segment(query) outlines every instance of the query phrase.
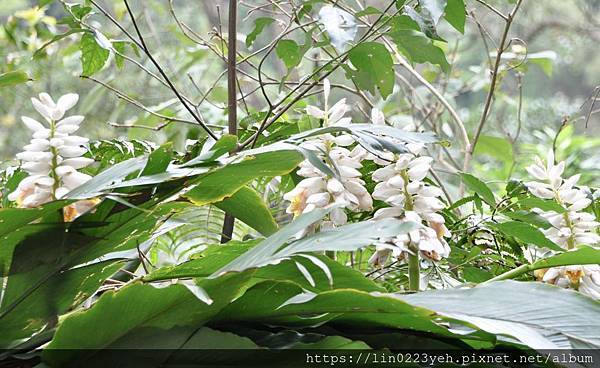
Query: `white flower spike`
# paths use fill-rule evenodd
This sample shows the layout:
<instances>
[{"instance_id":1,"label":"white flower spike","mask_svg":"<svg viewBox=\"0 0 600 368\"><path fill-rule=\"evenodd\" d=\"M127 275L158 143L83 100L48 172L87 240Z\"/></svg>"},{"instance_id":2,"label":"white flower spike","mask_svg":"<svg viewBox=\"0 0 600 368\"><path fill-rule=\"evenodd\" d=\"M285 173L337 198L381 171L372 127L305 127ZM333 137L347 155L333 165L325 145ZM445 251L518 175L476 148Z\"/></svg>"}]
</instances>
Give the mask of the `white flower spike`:
<instances>
[{"instance_id":1,"label":"white flower spike","mask_svg":"<svg viewBox=\"0 0 600 368\"><path fill-rule=\"evenodd\" d=\"M30 142L17 157L22 163L21 168L31 175L20 182L17 189L8 196L9 200L14 201L21 207L37 207L50 201L62 198L65 194L88 181L92 177L76 171L93 163L92 159L81 157L88 151L84 146L88 141L86 138L70 135L79 129L79 125L84 120L84 116L72 116L64 118L65 113L75 105L80 97L76 94L67 94L59 98L56 103L47 93L42 93L36 98L32 98L33 107L47 120L47 126L34 119L24 116L22 120L25 126L33 132L33 137ZM65 221L71 221L76 217L91 208L97 201L92 200L79 202L64 208Z\"/></svg>"}]
</instances>

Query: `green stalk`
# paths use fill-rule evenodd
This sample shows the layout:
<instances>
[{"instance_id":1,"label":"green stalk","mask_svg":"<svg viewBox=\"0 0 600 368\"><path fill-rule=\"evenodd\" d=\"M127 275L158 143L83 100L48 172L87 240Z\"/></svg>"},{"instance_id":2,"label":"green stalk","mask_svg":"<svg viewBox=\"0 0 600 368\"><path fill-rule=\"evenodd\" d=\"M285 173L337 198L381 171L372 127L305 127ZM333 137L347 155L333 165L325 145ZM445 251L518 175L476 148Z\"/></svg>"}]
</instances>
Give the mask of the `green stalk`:
<instances>
[{"instance_id":1,"label":"green stalk","mask_svg":"<svg viewBox=\"0 0 600 368\"><path fill-rule=\"evenodd\" d=\"M56 173L56 169L58 166L58 162L57 158L58 154L57 148L51 145L51 152L53 156L51 164L51 176L54 180L52 191L52 199L56 201L56 192L60 185L59 179L60 179ZM53 121L50 123L51 127L51 131L49 139L50 140L54 138L56 127L56 123L57 122Z\"/></svg>"},{"instance_id":2,"label":"green stalk","mask_svg":"<svg viewBox=\"0 0 600 368\"><path fill-rule=\"evenodd\" d=\"M419 257L415 250L414 256L413 254L409 254L408 258L409 278L409 287L410 291L419 291L420 287L420 274Z\"/></svg>"}]
</instances>

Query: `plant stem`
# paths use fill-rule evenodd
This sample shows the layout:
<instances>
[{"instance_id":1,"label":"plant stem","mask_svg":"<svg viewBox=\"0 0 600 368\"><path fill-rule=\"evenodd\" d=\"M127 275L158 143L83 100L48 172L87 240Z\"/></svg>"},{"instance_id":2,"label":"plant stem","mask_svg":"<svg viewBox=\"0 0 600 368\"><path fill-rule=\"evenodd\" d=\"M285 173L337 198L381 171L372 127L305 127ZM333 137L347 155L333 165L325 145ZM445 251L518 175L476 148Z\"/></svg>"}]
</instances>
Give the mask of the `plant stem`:
<instances>
[{"instance_id":1,"label":"plant stem","mask_svg":"<svg viewBox=\"0 0 600 368\"><path fill-rule=\"evenodd\" d=\"M509 31L513 22L515 16L521 5L522 0L517 0L517 3L511 12L505 19L505 25L497 51L494 65L491 71L491 77L490 88L486 97L483 111L472 141L470 145L466 151L463 169L464 172L468 172L473 154L484 126L489 116L498 81L499 71L501 65L503 53L506 51ZM464 190L464 187L461 183L460 192L462 196Z\"/></svg>"},{"instance_id":2,"label":"plant stem","mask_svg":"<svg viewBox=\"0 0 600 368\"><path fill-rule=\"evenodd\" d=\"M420 276L419 261L418 250L413 250L414 254L408 254L408 261L409 283L409 289L412 291L419 291L420 287Z\"/></svg>"},{"instance_id":3,"label":"plant stem","mask_svg":"<svg viewBox=\"0 0 600 368\"><path fill-rule=\"evenodd\" d=\"M228 134L237 136L237 78L236 71L237 65L236 61L237 49L237 0L229 0L229 7L228 32L228 56L227 60L228 88ZM226 243L232 239L235 221L235 217L226 212L223 225L221 243ZM235 153L238 149L234 149L231 153Z\"/></svg>"}]
</instances>

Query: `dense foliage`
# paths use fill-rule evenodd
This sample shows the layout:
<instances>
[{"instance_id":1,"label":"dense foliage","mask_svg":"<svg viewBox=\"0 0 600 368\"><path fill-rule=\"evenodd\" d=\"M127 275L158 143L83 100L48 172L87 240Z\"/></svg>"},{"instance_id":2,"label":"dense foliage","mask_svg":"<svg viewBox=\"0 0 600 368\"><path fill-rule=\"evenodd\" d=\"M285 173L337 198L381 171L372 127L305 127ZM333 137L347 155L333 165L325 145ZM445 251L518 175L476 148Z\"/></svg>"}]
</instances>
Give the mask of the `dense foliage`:
<instances>
[{"instance_id":1,"label":"dense foliage","mask_svg":"<svg viewBox=\"0 0 600 368\"><path fill-rule=\"evenodd\" d=\"M0 175L0 346L5 356L42 348L41 359L50 366L80 365L97 359L103 350L140 347L165 349L158 365L178 362L174 351L187 348L389 349L423 348L490 349L504 347L524 350L600 348L600 189L598 188L598 138L584 136L583 125L593 124L599 88L586 100L579 115L566 116L555 131L529 125L523 112L523 80L529 73L551 73L555 54L548 50L530 50L510 29L526 0L484 1L446 0L396 1L262 1L249 5L244 16L234 0L219 10L218 22L209 32L194 30L180 14L193 6L169 1L162 16L168 16L172 43L156 44L156 28L140 1L38 1L34 7L13 13L0 32L7 63L0 69L0 94L15 97L8 91L27 87L33 109L12 101L20 112L16 137L26 136L14 159L7 160ZM60 58L64 70L77 70L87 88L95 89L85 95L52 88L52 93L33 93L41 88L34 75L53 80L56 70L35 70ZM478 30L487 50L483 64L460 70L462 54L447 41L446 33L460 40L469 25ZM112 129L120 129L129 135L106 139L88 139L87 121L110 121ZM480 96L476 110L466 113L456 108L460 95ZM498 36L477 20L481 12L493 16ZM507 122L497 127L496 110L502 110ZM220 19L222 9L229 9L229 28ZM111 106L105 91L122 101ZM140 84L124 83L134 74Z\"/></svg>"}]
</instances>

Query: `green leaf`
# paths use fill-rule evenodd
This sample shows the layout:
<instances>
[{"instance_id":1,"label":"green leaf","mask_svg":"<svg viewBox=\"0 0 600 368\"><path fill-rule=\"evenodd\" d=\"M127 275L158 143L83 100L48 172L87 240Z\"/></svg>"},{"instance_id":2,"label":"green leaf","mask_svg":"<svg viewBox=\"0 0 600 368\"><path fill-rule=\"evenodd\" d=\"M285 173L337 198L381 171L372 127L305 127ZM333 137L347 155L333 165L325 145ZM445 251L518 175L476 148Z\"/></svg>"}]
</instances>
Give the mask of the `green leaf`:
<instances>
[{"instance_id":1,"label":"green leaf","mask_svg":"<svg viewBox=\"0 0 600 368\"><path fill-rule=\"evenodd\" d=\"M89 33L85 33L82 37L80 42L82 73L86 76L91 76L103 68L109 57L110 51L104 48L98 44L93 34Z\"/></svg>"},{"instance_id":2,"label":"green leaf","mask_svg":"<svg viewBox=\"0 0 600 368\"><path fill-rule=\"evenodd\" d=\"M544 211L554 211L560 213L564 213L566 210L559 204L555 200L549 199L543 199L535 197L528 197L524 198L518 199L518 203L522 206L529 209L538 208Z\"/></svg>"},{"instance_id":3,"label":"green leaf","mask_svg":"<svg viewBox=\"0 0 600 368\"><path fill-rule=\"evenodd\" d=\"M374 292L370 293L358 290L346 289L333 290L311 295L303 303L291 303L281 306L302 292L301 288L291 283L283 282L263 282L248 290L244 295L217 315L218 320L239 320L254 321L269 324L289 326L314 326L331 320L338 325L352 326L359 329L363 327L396 328L436 333L446 336L453 336L449 331L433 322L435 315L429 310L413 306L396 298L392 295Z\"/></svg>"},{"instance_id":4,"label":"green leaf","mask_svg":"<svg viewBox=\"0 0 600 368\"><path fill-rule=\"evenodd\" d=\"M278 226L270 211L259 194L254 189L244 186L237 191L234 195L215 204L219 208L235 217L254 229L263 235L267 236L277 231Z\"/></svg>"},{"instance_id":5,"label":"green leaf","mask_svg":"<svg viewBox=\"0 0 600 368\"><path fill-rule=\"evenodd\" d=\"M485 154L498 160L504 162L508 161L512 162L513 153L513 149L511 143L505 138L490 136L480 136L480 139L479 139L475 149L475 154Z\"/></svg>"},{"instance_id":6,"label":"green leaf","mask_svg":"<svg viewBox=\"0 0 600 368\"><path fill-rule=\"evenodd\" d=\"M301 51L301 47L293 40L287 39L283 39L278 42L276 48L276 55L283 61L289 71L301 63L304 54Z\"/></svg>"},{"instance_id":7,"label":"green leaf","mask_svg":"<svg viewBox=\"0 0 600 368\"><path fill-rule=\"evenodd\" d=\"M255 22L254 29L247 35L246 40L246 45L249 49L250 48L258 36L262 33L266 26L270 25L271 24L275 21L273 18L265 17L260 17L255 20Z\"/></svg>"},{"instance_id":8,"label":"green leaf","mask_svg":"<svg viewBox=\"0 0 600 368\"><path fill-rule=\"evenodd\" d=\"M398 298L416 306L433 310L442 315L468 322L488 332L501 335L512 336L533 349L580 348L600 347L600 339L600 304L595 301L576 292L541 283L503 281L495 282L469 289L454 289L430 291L409 295L398 295Z\"/></svg>"},{"instance_id":9,"label":"green leaf","mask_svg":"<svg viewBox=\"0 0 600 368\"><path fill-rule=\"evenodd\" d=\"M372 6L368 6L363 10L360 11L355 14L356 17L362 17L370 15L377 15L381 14L381 10L376 8Z\"/></svg>"},{"instance_id":10,"label":"green leaf","mask_svg":"<svg viewBox=\"0 0 600 368\"><path fill-rule=\"evenodd\" d=\"M349 59L355 69L350 69L350 76L356 82L358 87L369 91L374 95L376 87L379 91L381 95L385 100L393 91L395 77L393 67L393 61L391 55L384 45L374 42L366 42L360 44L352 49L349 53Z\"/></svg>"},{"instance_id":11,"label":"green leaf","mask_svg":"<svg viewBox=\"0 0 600 368\"><path fill-rule=\"evenodd\" d=\"M18 71L11 71L6 73L0 74L0 88L10 87L27 82L32 80L26 72L17 70Z\"/></svg>"},{"instance_id":12,"label":"green leaf","mask_svg":"<svg viewBox=\"0 0 600 368\"><path fill-rule=\"evenodd\" d=\"M146 165L148 157L144 156L140 156L127 160L115 165L95 176L87 182L68 193L67 197L71 199L83 199L96 197L103 194L104 190L114 184L122 181L129 175L139 170L143 169Z\"/></svg>"},{"instance_id":13,"label":"green leaf","mask_svg":"<svg viewBox=\"0 0 600 368\"><path fill-rule=\"evenodd\" d=\"M210 149L210 150L193 158L182 165L182 167L188 167L196 165L204 164L215 161L224 155L234 150L237 146L238 141L238 137L234 135L224 134Z\"/></svg>"},{"instance_id":14,"label":"green leaf","mask_svg":"<svg viewBox=\"0 0 600 368\"><path fill-rule=\"evenodd\" d=\"M540 269L554 267L558 266L575 265L600 264L600 250L587 246L582 246L581 248L552 256L537 261L530 265L530 269Z\"/></svg>"},{"instance_id":15,"label":"green leaf","mask_svg":"<svg viewBox=\"0 0 600 368\"><path fill-rule=\"evenodd\" d=\"M228 272L239 272L249 269L264 266L271 263L275 263L299 254L324 251L354 251L371 244L380 237L394 236L411 231L417 225L411 222L404 222L394 219L385 219L378 221L367 221L349 224L324 232L320 232L292 242L286 246L284 246L295 234L321 219L336 207L321 208L302 215L292 222L275 233L255 247L214 273L211 277L215 277Z\"/></svg>"},{"instance_id":16,"label":"green leaf","mask_svg":"<svg viewBox=\"0 0 600 368\"><path fill-rule=\"evenodd\" d=\"M446 73L450 67L443 50L435 45L429 38L419 31L420 28L416 22L406 15L395 17L392 23L392 28L389 34L397 46L399 51L405 55L411 61L417 63L423 63L427 62L432 64L439 65Z\"/></svg>"},{"instance_id":17,"label":"green leaf","mask_svg":"<svg viewBox=\"0 0 600 368\"><path fill-rule=\"evenodd\" d=\"M152 152L149 156L145 166L140 175L141 176L147 176L162 173L166 171L169 165L172 160L172 143L170 142L161 146Z\"/></svg>"},{"instance_id":18,"label":"green leaf","mask_svg":"<svg viewBox=\"0 0 600 368\"><path fill-rule=\"evenodd\" d=\"M38 49L34 52L33 57L34 59L39 57L42 55L42 51L47 47L52 44L61 40L71 35L76 33L89 32L88 30L81 28L73 28L68 31L64 33L55 36L50 40L45 43Z\"/></svg>"},{"instance_id":19,"label":"green leaf","mask_svg":"<svg viewBox=\"0 0 600 368\"><path fill-rule=\"evenodd\" d=\"M465 25L466 19L466 8L464 0L448 0L445 9L445 18L447 22L451 25L458 31L464 34Z\"/></svg>"},{"instance_id":20,"label":"green leaf","mask_svg":"<svg viewBox=\"0 0 600 368\"><path fill-rule=\"evenodd\" d=\"M536 227L546 229L550 228L551 224L544 218L536 213L528 211L521 210L517 211L501 212L511 219L528 223Z\"/></svg>"},{"instance_id":21,"label":"green leaf","mask_svg":"<svg viewBox=\"0 0 600 368\"><path fill-rule=\"evenodd\" d=\"M48 325L53 323L59 315L63 314L72 309L77 307L93 294L107 278L111 276L121 268L122 264L117 263L113 260L71 270L55 274L29 294L24 300L8 313L0 318L0 346L5 348L44 330ZM3 308L0 308L0 312L4 312L6 307L16 301L23 291L35 285L37 281L33 276L39 273L40 269L31 269L9 275L3 297ZM46 246L55 246L57 245L47 241Z\"/></svg>"},{"instance_id":22,"label":"green leaf","mask_svg":"<svg viewBox=\"0 0 600 368\"><path fill-rule=\"evenodd\" d=\"M115 51L121 54L125 54L128 42L124 41L114 41L116 42L112 42L113 48L114 46ZM124 63L125 59L120 55L116 53L115 54L115 61L117 68L121 69L124 67Z\"/></svg>"},{"instance_id":23,"label":"green leaf","mask_svg":"<svg viewBox=\"0 0 600 368\"><path fill-rule=\"evenodd\" d=\"M496 207L496 203L494 195L491 189L483 182L479 179L470 174L466 173L460 173L461 178L462 180L468 188L478 194L486 203L492 207Z\"/></svg>"},{"instance_id":24,"label":"green leaf","mask_svg":"<svg viewBox=\"0 0 600 368\"><path fill-rule=\"evenodd\" d=\"M351 288L366 291L386 291L372 280L363 276L362 273L339 263L326 256L320 255L304 255L293 257L297 262L301 262L310 273L316 285L312 286L306 281L295 266L294 261L286 260L277 264L265 266L256 270L252 276L257 279L287 281L291 281L310 291L322 291L341 288ZM258 241L253 241L240 242L232 241L225 244L219 244L211 245L201 252L192 256L193 259L176 266L166 267L157 270L143 277L145 282L184 278L201 278L209 276L221 268L255 247ZM324 272L323 266L327 269L331 276Z\"/></svg>"},{"instance_id":25,"label":"green leaf","mask_svg":"<svg viewBox=\"0 0 600 368\"><path fill-rule=\"evenodd\" d=\"M188 192L183 195L196 205L203 205L211 203L219 202L233 195L241 188L256 178L265 177L272 177L286 174L293 170L299 163L303 161L303 156L296 151L282 150L269 152L252 155L247 153L240 155L238 161L212 171L204 175L196 180L196 185Z\"/></svg>"},{"instance_id":26,"label":"green leaf","mask_svg":"<svg viewBox=\"0 0 600 368\"><path fill-rule=\"evenodd\" d=\"M527 223L516 221L507 221L509 222L497 223L488 223L489 226L496 229L506 235L514 237L527 244L531 244L557 251L564 251L562 248L544 236L544 235L540 230Z\"/></svg>"},{"instance_id":27,"label":"green leaf","mask_svg":"<svg viewBox=\"0 0 600 368\"><path fill-rule=\"evenodd\" d=\"M136 283L129 285L116 292L111 291L104 294L92 308L71 314L61 323L52 341L44 353L43 358L53 366L62 366L67 363L86 359L95 353L94 349L108 348L119 339L142 328L158 328L167 330L176 326L201 325L211 318L241 292L250 279L248 274L238 274L233 276L202 282L201 285L215 301L210 305L201 302L183 286L175 285L162 288ZM63 349L71 349L67 354Z\"/></svg>"}]
</instances>

